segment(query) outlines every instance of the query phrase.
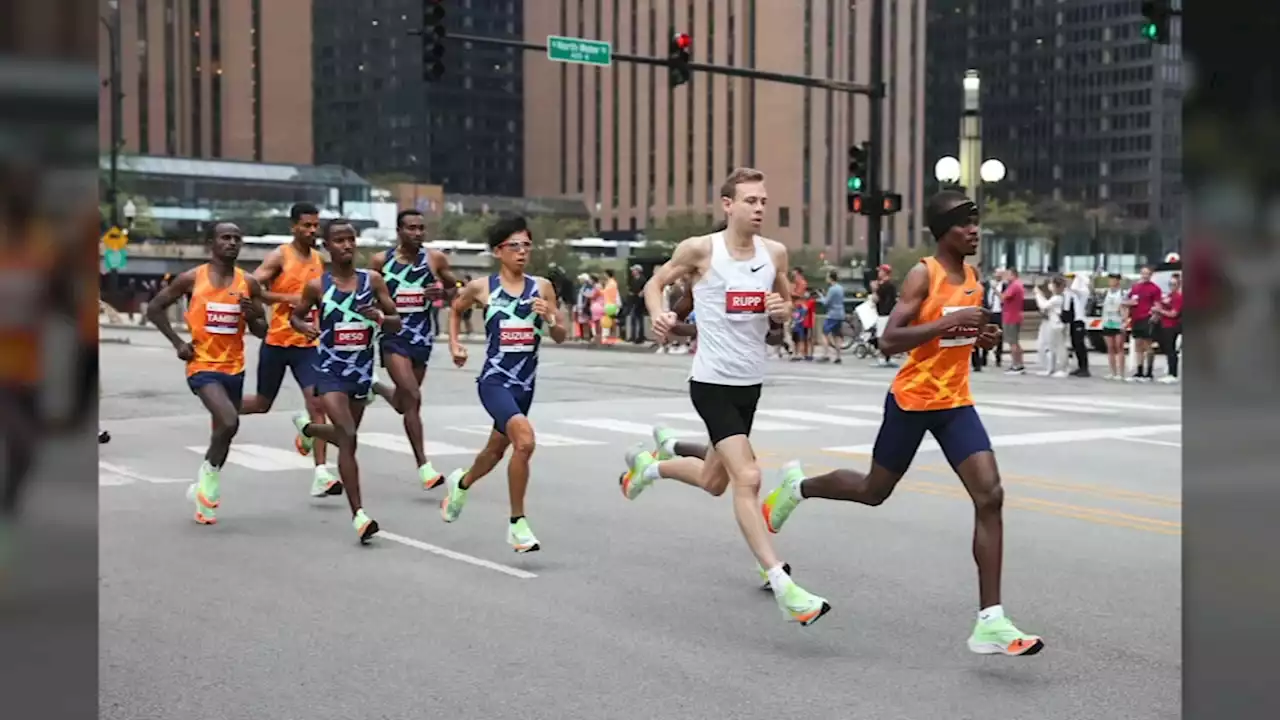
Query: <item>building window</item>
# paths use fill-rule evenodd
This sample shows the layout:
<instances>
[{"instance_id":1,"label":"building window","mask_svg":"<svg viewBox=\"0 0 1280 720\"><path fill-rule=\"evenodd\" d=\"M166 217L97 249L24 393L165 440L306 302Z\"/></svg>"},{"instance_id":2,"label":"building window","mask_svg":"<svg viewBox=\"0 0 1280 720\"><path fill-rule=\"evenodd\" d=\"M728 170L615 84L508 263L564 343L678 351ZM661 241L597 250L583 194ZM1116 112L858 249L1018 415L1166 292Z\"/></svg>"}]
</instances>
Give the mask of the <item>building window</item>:
<instances>
[{"instance_id":1,"label":"building window","mask_svg":"<svg viewBox=\"0 0 1280 720\"><path fill-rule=\"evenodd\" d=\"M779 207L778 214L779 228L788 228L790 225L790 207Z\"/></svg>"},{"instance_id":2,"label":"building window","mask_svg":"<svg viewBox=\"0 0 1280 720\"><path fill-rule=\"evenodd\" d=\"M148 10L148 0L138 0L137 21L137 33L139 52L138 96L139 130L139 139L138 150L140 154L145 155L150 154L149 132L150 120L148 22L147 18Z\"/></svg>"},{"instance_id":3,"label":"building window","mask_svg":"<svg viewBox=\"0 0 1280 720\"><path fill-rule=\"evenodd\" d=\"M561 63L559 68L560 78L560 126L559 161L560 167L559 192L563 195L568 193L568 160L567 156L568 140L568 80L569 64ZM560 0L559 33L563 36L568 34L567 11L568 0Z\"/></svg>"},{"instance_id":4,"label":"building window","mask_svg":"<svg viewBox=\"0 0 1280 720\"><path fill-rule=\"evenodd\" d=\"M602 134L603 124L603 71L593 68L595 78L594 87L594 194L592 200L598 207L602 202L604 180L602 170L603 144ZM600 38L602 34L602 22L603 0L595 0L594 38Z\"/></svg>"},{"instance_id":5,"label":"building window","mask_svg":"<svg viewBox=\"0 0 1280 720\"><path fill-rule=\"evenodd\" d=\"M802 206L807 209L803 212L802 223L802 244L806 245L810 244L810 225L808 211L811 202L812 182L812 156L811 147L812 135L811 131L812 117L812 91L806 87L803 91L802 136ZM813 45L812 41L813 23L813 0L805 0L804 6L803 35L802 41L804 49L803 72L806 77L813 74Z\"/></svg>"},{"instance_id":6,"label":"building window","mask_svg":"<svg viewBox=\"0 0 1280 720\"><path fill-rule=\"evenodd\" d=\"M731 77L726 78L727 100L726 106L727 166L724 170L727 175L737 165L736 155L735 128L735 87L738 79ZM735 15L736 2L727 4L727 46L728 50L727 61L728 66L735 66L736 50Z\"/></svg>"},{"instance_id":7,"label":"building window","mask_svg":"<svg viewBox=\"0 0 1280 720\"><path fill-rule=\"evenodd\" d=\"M611 168L612 178L610 194L612 198L611 209L616 212L620 202L619 187L619 160L620 156L619 119L619 86L617 74L611 74L611 121L612 125L611 138ZM611 47L618 48L619 40L619 17L620 13L616 5L612 14L611 33ZM617 217L615 213L613 224L617 230Z\"/></svg>"},{"instance_id":8,"label":"building window","mask_svg":"<svg viewBox=\"0 0 1280 720\"><path fill-rule=\"evenodd\" d=\"M686 192L686 206L691 209L696 205L695 194L695 186L699 183L695 182L694 171L695 163L694 158L696 150L694 107L694 96L697 83L691 74L690 81L685 85L686 91L686 113L683 119L687 143L685 156L686 170L685 176ZM688 32L691 38L698 38L693 4L693 0L689 0L686 7L688 18ZM706 77L706 83L711 84L710 79Z\"/></svg>"},{"instance_id":9,"label":"building window","mask_svg":"<svg viewBox=\"0 0 1280 720\"><path fill-rule=\"evenodd\" d=\"M211 156L220 159L223 155L222 139L223 141L222 122L223 78L222 73L220 39L221 41L221 24L220 20L221 0L210 0L210 14L211 78Z\"/></svg>"},{"instance_id":10,"label":"building window","mask_svg":"<svg viewBox=\"0 0 1280 720\"><path fill-rule=\"evenodd\" d=\"M190 74L190 117L191 121L190 150L192 157L200 158L204 156L202 112L202 77L203 73L201 49L201 0L190 0L189 11L189 61L188 70Z\"/></svg>"},{"instance_id":11,"label":"building window","mask_svg":"<svg viewBox=\"0 0 1280 720\"><path fill-rule=\"evenodd\" d=\"M176 0L165 0L165 35L164 39L165 85L165 151L168 156L178 156L177 113L177 87L176 33Z\"/></svg>"},{"instance_id":12,"label":"building window","mask_svg":"<svg viewBox=\"0 0 1280 720\"><path fill-rule=\"evenodd\" d=\"M261 24L261 8L262 0L251 0L251 62L252 108L253 132L253 154L255 161L261 162L264 156L263 147L262 82L261 65L262 61L261 46L262 39Z\"/></svg>"},{"instance_id":13,"label":"building window","mask_svg":"<svg viewBox=\"0 0 1280 720\"><path fill-rule=\"evenodd\" d=\"M715 86L714 79L710 76L705 79L706 89L706 136L705 140L706 148L706 185L709 190L705 201L709 204L713 203L716 181L717 169L714 162L715 112L714 94ZM709 63L715 63L714 50L714 38L715 32L714 17L718 0L707 0L707 6L708 26L706 36L707 58Z\"/></svg>"},{"instance_id":14,"label":"building window","mask_svg":"<svg viewBox=\"0 0 1280 720\"><path fill-rule=\"evenodd\" d=\"M638 179L637 159L638 151L638 137L637 107L636 100L639 96L639 69L637 63L630 63L630 86L631 92L629 108L629 163L630 182L628 206L633 213L637 207ZM631 0L631 5L629 30L630 52L639 53L637 25L638 11L636 5L636 0ZM630 229L635 230L635 220L632 216Z\"/></svg>"},{"instance_id":15,"label":"building window","mask_svg":"<svg viewBox=\"0 0 1280 720\"><path fill-rule=\"evenodd\" d=\"M675 89L668 85L667 139L667 187L668 191L666 204L670 206L674 204L675 172L674 168L675 154ZM667 18L670 23L674 23L675 0L668 0ZM668 30L667 37L672 37L675 31L673 24Z\"/></svg>"},{"instance_id":16,"label":"building window","mask_svg":"<svg viewBox=\"0 0 1280 720\"><path fill-rule=\"evenodd\" d=\"M755 127L756 97L756 80L747 80L746 134L747 148L746 166L755 167L756 136ZM747 0L747 25L746 60L748 68L754 69L756 65L757 17L756 8L756 0Z\"/></svg>"},{"instance_id":17,"label":"building window","mask_svg":"<svg viewBox=\"0 0 1280 720\"><path fill-rule=\"evenodd\" d=\"M584 102L585 86L585 66L579 64L577 68L577 101L576 116L578 120L579 142L583 134L583 126L585 122L585 106ZM578 142L580 148L577 153L576 193L583 193L585 185L585 173L584 148L581 147L582 143ZM586 30L584 14L585 0L578 0L577 29L577 37L583 37Z\"/></svg>"}]
</instances>

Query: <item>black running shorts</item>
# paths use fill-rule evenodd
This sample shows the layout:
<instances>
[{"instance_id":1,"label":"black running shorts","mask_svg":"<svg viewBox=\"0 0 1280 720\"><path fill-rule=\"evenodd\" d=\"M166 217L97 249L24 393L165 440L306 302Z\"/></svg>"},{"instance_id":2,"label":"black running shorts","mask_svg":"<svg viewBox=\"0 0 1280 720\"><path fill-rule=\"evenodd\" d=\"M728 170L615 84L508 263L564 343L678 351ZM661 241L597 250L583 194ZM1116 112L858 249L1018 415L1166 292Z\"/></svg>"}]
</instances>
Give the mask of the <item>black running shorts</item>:
<instances>
[{"instance_id":1,"label":"black running shorts","mask_svg":"<svg viewBox=\"0 0 1280 720\"><path fill-rule=\"evenodd\" d=\"M704 422L713 448L724 439L739 435L749 436L763 385L733 386L706 383L690 380L690 396L693 406Z\"/></svg>"}]
</instances>

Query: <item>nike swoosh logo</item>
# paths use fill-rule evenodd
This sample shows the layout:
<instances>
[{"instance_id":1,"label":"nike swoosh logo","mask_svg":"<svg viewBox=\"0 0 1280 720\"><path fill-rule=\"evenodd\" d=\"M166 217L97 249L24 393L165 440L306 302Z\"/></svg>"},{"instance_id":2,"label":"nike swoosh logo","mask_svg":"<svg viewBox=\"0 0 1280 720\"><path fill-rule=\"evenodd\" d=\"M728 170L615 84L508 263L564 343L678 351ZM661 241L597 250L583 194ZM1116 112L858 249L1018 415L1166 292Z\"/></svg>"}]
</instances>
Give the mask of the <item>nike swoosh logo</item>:
<instances>
[{"instance_id":1,"label":"nike swoosh logo","mask_svg":"<svg viewBox=\"0 0 1280 720\"><path fill-rule=\"evenodd\" d=\"M765 267L765 264L762 264L756 267L750 268L750 271L754 273Z\"/></svg>"},{"instance_id":2,"label":"nike swoosh logo","mask_svg":"<svg viewBox=\"0 0 1280 720\"><path fill-rule=\"evenodd\" d=\"M973 289L969 289L964 292L965 295L972 295L977 290Z\"/></svg>"}]
</instances>

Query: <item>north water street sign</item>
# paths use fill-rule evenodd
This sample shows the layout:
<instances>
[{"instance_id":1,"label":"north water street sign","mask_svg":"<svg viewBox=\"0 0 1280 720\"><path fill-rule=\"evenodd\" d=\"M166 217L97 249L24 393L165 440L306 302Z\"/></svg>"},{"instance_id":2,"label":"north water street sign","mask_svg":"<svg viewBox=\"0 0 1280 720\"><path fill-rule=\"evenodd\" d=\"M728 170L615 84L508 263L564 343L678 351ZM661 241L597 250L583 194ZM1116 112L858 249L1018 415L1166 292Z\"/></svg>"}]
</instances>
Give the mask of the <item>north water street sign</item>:
<instances>
[{"instance_id":1,"label":"north water street sign","mask_svg":"<svg viewBox=\"0 0 1280 720\"><path fill-rule=\"evenodd\" d=\"M612 61L612 43L571 37L553 36L547 37L547 56L550 61L582 64L606 67L610 66Z\"/></svg>"}]
</instances>

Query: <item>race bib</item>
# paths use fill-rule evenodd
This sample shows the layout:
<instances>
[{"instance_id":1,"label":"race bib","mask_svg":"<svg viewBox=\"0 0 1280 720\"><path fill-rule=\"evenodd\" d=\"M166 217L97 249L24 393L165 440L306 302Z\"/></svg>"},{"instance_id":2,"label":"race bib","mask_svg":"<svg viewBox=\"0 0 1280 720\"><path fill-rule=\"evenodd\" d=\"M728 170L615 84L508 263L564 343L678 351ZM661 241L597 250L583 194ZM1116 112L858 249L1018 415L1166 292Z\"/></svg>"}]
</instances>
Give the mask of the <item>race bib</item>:
<instances>
[{"instance_id":1,"label":"race bib","mask_svg":"<svg viewBox=\"0 0 1280 720\"><path fill-rule=\"evenodd\" d=\"M238 333L241 317L241 309L239 304L207 302L205 310L205 328L208 333L220 335L232 335Z\"/></svg>"},{"instance_id":2,"label":"race bib","mask_svg":"<svg viewBox=\"0 0 1280 720\"><path fill-rule=\"evenodd\" d=\"M740 321L753 319L765 313L765 292L760 290L727 290L725 298L725 310L727 318Z\"/></svg>"},{"instance_id":3,"label":"race bib","mask_svg":"<svg viewBox=\"0 0 1280 720\"><path fill-rule=\"evenodd\" d=\"M980 328L974 327L962 327L951 331L950 335L946 337L940 338L940 347L957 347L976 344L976 336L980 333ZM942 311L944 316L965 309L971 306L946 306Z\"/></svg>"},{"instance_id":4,"label":"race bib","mask_svg":"<svg viewBox=\"0 0 1280 720\"><path fill-rule=\"evenodd\" d=\"M524 322L508 320L504 320L500 322L499 335L499 350L504 353L528 353L534 350L537 335L534 327Z\"/></svg>"},{"instance_id":5,"label":"race bib","mask_svg":"<svg viewBox=\"0 0 1280 720\"><path fill-rule=\"evenodd\" d=\"M357 352L365 350L369 347L373 328L363 322L343 322L334 324L334 349L343 352Z\"/></svg>"},{"instance_id":6,"label":"race bib","mask_svg":"<svg viewBox=\"0 0 1280 720\"><path fill-rule=\"evenodd\" d=\"M424 312L427 306L426 298L426 294L423 288L417 288L399 287L395 296L395 300L397 312L401 315L419 313Z\"/></svg>"}]
</instances>

